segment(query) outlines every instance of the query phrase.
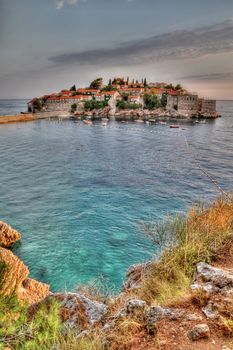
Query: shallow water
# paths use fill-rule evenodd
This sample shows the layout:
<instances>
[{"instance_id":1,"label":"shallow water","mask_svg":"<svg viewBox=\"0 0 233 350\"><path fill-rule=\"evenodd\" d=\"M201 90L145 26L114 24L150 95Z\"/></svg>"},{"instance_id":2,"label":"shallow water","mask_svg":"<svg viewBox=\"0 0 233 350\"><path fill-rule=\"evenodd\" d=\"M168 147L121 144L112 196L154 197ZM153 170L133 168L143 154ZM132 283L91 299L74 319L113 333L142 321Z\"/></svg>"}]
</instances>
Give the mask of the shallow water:
<instances>
[{"instance_id":1,"label":"shallow water","mask_svg":"<svg viewBox=\"0 0 233 350\"><path fill-rule=\"evenodd\" d=\"M232 159L233 149L232 137L233 129L233 102L221 102L217 106L224 117L208 124L183 124L184 130L171 129L167 126L111 123L106 128L97 123L94 127L85 126L82 122L49 120L0 126L0 157L1 161L0 176L1 180L0 197L0 207L1 219L16 227L23 235L22 243L16 247L15 251L29 267L32 276L50 284L53 290L72 289L79 283L85 283L101 276L105 277L114 288L119 288L128 265L149 259L154 250L140 231L140 221L160 218L170 212L185 211L193 202L212 199L218 195L216 189L194 164L193 159L186 147L183 136L184 132L195 154L204 168L209 171L225 190L232 190L233 163Z\"/></svg>"}]
</instances>

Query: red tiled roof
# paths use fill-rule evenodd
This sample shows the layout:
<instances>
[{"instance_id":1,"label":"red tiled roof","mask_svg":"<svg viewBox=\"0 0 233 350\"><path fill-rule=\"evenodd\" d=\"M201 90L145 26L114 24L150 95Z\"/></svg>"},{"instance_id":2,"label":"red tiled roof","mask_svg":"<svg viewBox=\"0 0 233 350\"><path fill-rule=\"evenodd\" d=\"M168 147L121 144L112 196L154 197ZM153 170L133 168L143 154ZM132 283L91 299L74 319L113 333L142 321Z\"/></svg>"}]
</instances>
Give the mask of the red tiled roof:
<instances>
[{"instance_id":1,"label":"red tiled roof","mask_svg":"<svg viewBox=\"0 0 233 350\"><path fill-rule=\"evenodd\" d=\"M93 92L98 93L99 90L95 89L88 89L84 88L80 88L76 90L79 92Z\"/></svg>"},{"instance_id":2,"label":"red tiled roof","mask_svg":"<svg viewBox=\"0 0 233 350\"><path fill-rule=\"evenodd\" d=\"M120 88L121 91L140 91L144 88Z\"/></svg>"},{"instance_id":3,"label":"red tiled roof","mask_svg":"<svg viewBox=\"0 0 233 350\"><path fill-rule=\"evenodd\" d=\"M116 91L106 91L102 93L105 95L114 95L114 94L119 92Z\"/></svg>"}]
</instances>

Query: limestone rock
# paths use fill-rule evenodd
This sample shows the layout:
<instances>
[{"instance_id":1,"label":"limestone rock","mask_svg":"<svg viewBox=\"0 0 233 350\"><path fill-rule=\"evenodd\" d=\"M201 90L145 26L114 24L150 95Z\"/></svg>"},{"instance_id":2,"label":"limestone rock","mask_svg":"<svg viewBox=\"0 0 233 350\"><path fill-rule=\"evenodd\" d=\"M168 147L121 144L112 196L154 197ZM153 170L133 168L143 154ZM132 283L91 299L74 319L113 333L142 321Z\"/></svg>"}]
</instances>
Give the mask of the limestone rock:
<instances>
[{"instance_id":1,"label":"limestone rock","mask_svg":"<svg viewBox=\"0 0 233 350\"><path fill-rule=\"evenodd\" d=\"M189 321L201 321L202 319L202 317L196 314L189 314L186 316L186 320Z\"/></svg>"},{"instance_id":2,"label":"limestone rock","mask_svg":"<svg viewBox=\"0 0 233 350\"><path fill-rule=\"evenodd\" d=\"M0 222L0 246L5 247L9 247L17 241L21 239L21 234L17 231L7 224L1 221Z\"/></svg>"},{"instance_id":3,"label":"limestone rock","mask_svg":"<svg viewBox=\"0 0 233 350\"><path fill-rule=\"evenodd\" d=\"M147 263L139 264L130 266L126 274L126 280L123 286L123 289L126 290L132 289L136 289L140 288L142 280L143 277L148 275L149 272L151 267L151 263L149 262Z\"/></svg>"},{"instance_id":4,"label":"limestone rock","mask_svg":"<svg viewBox=\"0 0 233 350\"><path fill-rule=\"evenodd\" d=\"M155 306L157 307L151 307L146 314L146 319L154 323L158 321L159 321L165 317L172 321L173 320L177 320L181 318L185 315L185 310L181 309L167 308L163 308L159 306Z\"/></svg>"},{"instance_id":5,"label":"limestone rock","mask_svg":"<svg viewBox=\"0 0 233 350\"><path fill-rule=\"evenodd\" d=\"M139 313L143 313L146 307L146 302L141 300L135 299L128 299L125 304L126 313L132 315L134 315Z\"/></svg>"},{"instance_id":6,"label":"limestone rock","mask_svg":"<svg viewBox=\"0 0 233 350\"><path fill-rule=\"evenodd\" d=\"M165 308L159 307L161 306L157 306L155 307L150 307L148 311L145 314L145 319L148 333L152 335L153 334L155 334L157 327L157 322L165 318L165 317L169 319L171 321L177 320L183 318L185 315L185 310L181 309Z\"/></svg>"},{"instance_id":7,"label":"limestone rock","mask_svg":"<svg viewBox=\"0 0 233 350\"><path fill-rule=\"evenodd\" d=\"M204 290L209 293L214 292L218 292L227 295L233 291L233 269L222 269L213 267L206 263L201 262L197 264L197 271L196 275L194 279L194 284L190 287L193 289L198 289L200 288Z\"/></svg>"},{"instance_id":8,"label":"limestone rock","mask_svg":"<svg viewBox=\"0 0 233 350\"><path fill-rule=\"evenodd\" d=\"M210 332L209 328L207 324L199 324L195 326L194 327L188 334L189 339L193 341L196 341L203 338L208 338L210 336Z\"/></svg>"},{"instance_id":9,"label":"limestone rock","mask_svg":"<svg viewBox=\"0 0 233 350\"><path fill-rule=\"evenodd\" d=\"M95 301L91 300L83 295L78 293L57 293L50 296L49 299L54 298L61 304L61 315L64 323L71 328L80 327L83 329L85 329L90 325L102 320L102 318L106 315L107 311L107 307L105 304Z\"/></svg>"},{"instance_id":10,"label":"limestone rock","mask_svg":"<svg viewBox=\"0 0 233 350\"><path fill-rule=\"evenodd\" d=\"M37 303L46 297L49 293L49 287L47 284L41 283L35 280L28 278L29 272L28 267L16 256L10 251L4 248L0 248L0 261L5 267L2 272L0 290L1 295L9 296L15 293L19 301L26 302L29 304Z\"/></svg>"},{"instance_id":11,"label":"limestone rock","mask_svg":"<svg viewBox=\"0 0 233 350\"><path fill-rule=\"evenodd\" d=\"M208 303L206 307L202 308L202 310L205 315L208 319L217 319L219 316L219 314L217 310L216 311L212 304L213 303Z\"/></svg>"}]
</instances>

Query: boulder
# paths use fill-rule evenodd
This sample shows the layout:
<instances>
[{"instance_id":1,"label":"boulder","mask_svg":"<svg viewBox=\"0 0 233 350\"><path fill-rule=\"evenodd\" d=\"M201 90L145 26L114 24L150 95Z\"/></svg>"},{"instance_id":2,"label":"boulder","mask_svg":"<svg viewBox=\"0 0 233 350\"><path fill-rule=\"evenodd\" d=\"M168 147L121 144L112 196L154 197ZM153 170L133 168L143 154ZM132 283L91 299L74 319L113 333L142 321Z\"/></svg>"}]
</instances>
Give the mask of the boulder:
<instances>
[{"instance_id":1,"label":"boulder","mask_svg":"<svg viewBox=\"0 0 233 350\"><path fill-rule=\"evenodd\" d=\"M141 300L135 299L128 299L125 304L125 307L126 313L132 315L136 315L140 313L142 314L144 311L146 307L146 302Z\"/></svg>"},{"instance_id":2,"label":"boulder","mask_svg":"<svg viewBox=\"0 0 233 350\"><path fill-rule=\"evenodd\" d=\"M17 231L7 224L1 221L0 222L0 246L5 247L9 247L17 241L21 239L21 234Z\"/></svg>"},{"instance_id":3,"label":"boulder","mask_svg":"<svg viewBox=\"0 0 233 350\"><path fill-rule=\"evenodd\" d=\"M123 290L136 289L140 288L141 286L143 277L147 276L150 271L151 267L151 263L149 262L147 263L137 264L130 266L126 274L126 280L123 286Z\"/></svg>"},{"instance_id":4,"label":"boulder","mask_svg":"<svg viewBox=\"0 0 233 350\"><path fill-rule=\"evenodd\" d=\"M210 332L209 328L207 324L199 324L195 326L194 327L189 333L188 331L188 336L190 340L195 341L196 341L203 338L209 338L210 334Z\"/></svg>"},{"instance_id":5,"label":"boulder","mask_svg":"<svg viewBox=\"0 0 233 350\"><path fill-rule=\"evenodd\" d=\"M194 284L190 287L193 289L202 289L209 293L216 292L221 293L225 295L231 293L233 290L233 269L222 269L213 267L206 263L202 262L197 264L197 270L196 274L194 278Z\"/></svg>"},{"instance_id":6,"label":"boulder","mask_svg":"<svg viewBox=\"0 0 233 350\"><path fill-rule=\"evenodd\" d=\"M208 319L217 319L219 317L219 313L218 312L214 307L212 303L211 302L207 304L206 307L202 308L202 310L205 315Z\"/></svg>"},{"instance_id":7,"label":"boulder","mask_svg":"<svg viewBox=\"0 0 233 350\"><path fill-rule=\"evenodd\" d=\"M59 302L61 306L60 311L62 319L65 325L69 328L75 328L86 329L90 325L92 325L97 322L101 321L107 312L107 306L104 304L90 299L81 294L77 293L57 293L48 297L48 300L51 300L51 298L55 298Z\"/></svg>"},{"instance_id":8,"label":"boulder","mask_svg":"<svg viewBox=\"0 0 233 350\"><path fill-rule=\"evenodd\" d=\"M156 333L157 326L157 322L158 322L163 319L166 318L171 321L179 320L180 319L184 317L186 313L185 310L181 309L167 308L163 308L159 306L155 306L157 307L151 307L146 311L145 316L145 320L148 333L152 335Z\"/></svg>"},{"instance_id":9,"label":"boulder","mask_svg":"<svg viewBox=\"0 0 233 350\"><path fill-rule=\"evenodd\" d=\"M29 278L29 271L27 266L16 256L10 251L4 248L0 248L0 256L1 270L0 293L1 295L8 296L15 294L20 302L25 302L30 305L34 303L37 303L49 295L49 287L48 285Z\"/></svg>"}]
</instances>

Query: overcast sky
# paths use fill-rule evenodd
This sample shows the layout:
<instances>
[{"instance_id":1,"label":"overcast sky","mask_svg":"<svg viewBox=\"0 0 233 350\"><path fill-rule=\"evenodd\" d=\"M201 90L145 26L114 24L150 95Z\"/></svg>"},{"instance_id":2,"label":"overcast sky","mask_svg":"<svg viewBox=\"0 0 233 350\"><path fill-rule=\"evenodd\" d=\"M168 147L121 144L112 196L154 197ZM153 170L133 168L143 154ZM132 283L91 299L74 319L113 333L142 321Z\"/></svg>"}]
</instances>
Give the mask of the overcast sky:
<instances>
[{"instance_id":1,"label":"overcast sky","mask_svg":"<svg viewBox=\"0 0 233 350\"><path fill-rule=\"evenodd\" d=\"M221 99L233 99L233 0L83 0L0 0L0 98L29 98L60 90L72 86L86 86L91 79L102 75L106 80L115 76L129 76L139 79L146 77L148 81L162 81L180 83L187 88L203 96Z\"/></svg>"}]
</instances>

